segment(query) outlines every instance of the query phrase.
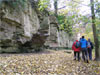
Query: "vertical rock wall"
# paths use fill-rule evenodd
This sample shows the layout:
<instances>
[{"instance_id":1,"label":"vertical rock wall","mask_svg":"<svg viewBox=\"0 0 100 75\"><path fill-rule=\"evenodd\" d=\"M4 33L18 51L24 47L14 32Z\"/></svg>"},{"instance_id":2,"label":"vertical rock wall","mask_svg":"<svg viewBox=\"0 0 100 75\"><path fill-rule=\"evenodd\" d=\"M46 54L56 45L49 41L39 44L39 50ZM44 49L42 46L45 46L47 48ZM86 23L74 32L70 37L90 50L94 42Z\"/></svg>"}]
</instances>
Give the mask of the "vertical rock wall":
<instances>
[{"instance_id":1,"label":"vertical rock wall","mask_svg":"<svg viewBox=\"0 0 100 75\"><path fill-rule=\"evenodd\" d=\"M63 31L58 31L58 24L57 20L55 16L50 16L47 12L46 10L42 12L38 11L37 8L34 7L34 5L30 6L32 5L28 2L25 9L24 10L20 10L20 9L16 11L17 10L12 10L10 6L4 4L0 9L0 53L5 52L30 52L35 50L39 51L38 50L44 46L45 43L45 46L56 47L68 47L70 48L72 44L72 40L68 35L68 34ZM31 3L36 5L34 1L32 2L34 3Z\"/></svg>"},{"instance_id":2,"label":"vertical rock wall","mask_svg":"<svg viewBox=\"0 0 100 75\"><path fill-rule=\"evenodd\" d=\"M63 31L59 31L57 35L58 35L58 41L59 47L64 47L71 48L73 43L73 37L68 35L67 33Z\"/></svg>"},{"instance_id":3,"label":"vertical rock wall","mask_svg":"<svg viewBox=\"0 0 100 75\"><path fill-rule=\"evenodd\" d=\"M0 9L0 52L17 52L21 50L23 52L21 49L23 48L23 45L26 49L26 46L32 47L32 44L33 46L35 42L34 41L34 40L38 40L41 39L42 41L41 37L45 37L44 34L45 36L45 32L47 35L47 32L44 31L48 31L49 23L49 18L47 14L47 17L43 17L42 23L41 21L36 10L34 9L36 8L32 8L30 3L27 3L27 5L24 11L23 11L19 9L19 11L14 10L10 9L13 8L4 4L3 5ZM45 24L45 27L42 26ZM43 40L45 39L47 38L43 38ZM32 41L33 39L33 43ZM42 43L44 43L43 41Z\"/></svg>"},{"instance_id":4,"label":"vertical rock wall","mask_svg":"<svg viewBox=\"0 0 100 75\"><path fill-rule=\"evenodd\" d=\"M50 16L50 22L49 31L48 31L49 33L49 37L48 37L46 42L45 43L46 46L53 47L64 47L71 48L73 43L73 37L68 35L69 34L63 31L58 31L57 27L58 29L58 24L57 20L55 16Z\"/></svg>"}]
</instances>

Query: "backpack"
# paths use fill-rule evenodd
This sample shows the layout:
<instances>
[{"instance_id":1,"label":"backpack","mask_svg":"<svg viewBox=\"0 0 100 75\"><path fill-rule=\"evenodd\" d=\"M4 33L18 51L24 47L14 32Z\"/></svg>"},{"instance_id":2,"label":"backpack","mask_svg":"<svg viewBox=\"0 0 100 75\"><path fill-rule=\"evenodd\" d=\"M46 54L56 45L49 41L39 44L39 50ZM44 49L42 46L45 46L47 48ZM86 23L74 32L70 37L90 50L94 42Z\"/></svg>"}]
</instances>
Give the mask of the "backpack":
<instances>
[{"instance_id":1,"label":"backpack","mask_svg":"<svg viewBox=\"0 0 100 75\"><path fill-rule=\"evenodd\" d=\"M87 48L91 48L91 46L90 42L87 42Z\"/></svg>"},{"instance_id":2,"label":"backpack","mask_svg":"<svg viewBox=\"0 0 100 75\"><path fill-rule=\"evenodd\" d=\"M80 47L80 42L76 42L75 47L78 48Z\"/></svg>"}]
</instances>

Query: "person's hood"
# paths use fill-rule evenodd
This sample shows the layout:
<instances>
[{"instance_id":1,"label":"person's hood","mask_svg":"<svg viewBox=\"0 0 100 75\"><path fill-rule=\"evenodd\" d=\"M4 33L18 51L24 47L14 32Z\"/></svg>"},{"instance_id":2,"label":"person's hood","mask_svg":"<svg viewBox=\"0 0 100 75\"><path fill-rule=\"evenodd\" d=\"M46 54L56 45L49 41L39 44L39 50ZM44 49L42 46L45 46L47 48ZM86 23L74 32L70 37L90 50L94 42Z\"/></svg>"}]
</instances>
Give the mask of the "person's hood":
<instances>
[{"instance_id":1,"label":"person's hood","mask_svg":"<svg viewBox=\"0 0 100 75\"><path fill-rule=\"evenodd\" d=\"M81 39L83 41L86 39L83 39L85 38Z\"/></svg>"},{"instance_id":2,"label":"person's hood","mask_svg":"<svg viewBox=\"0 0 100 75\"><path fill-rule=\"evenodd\" d=\"M78 40L75 41L78 42Z\"/></svg>"},{"instance_id":3,"label":"person's hood","mask_svg":"<svg viewBox=\"0 0 100 75\"><path fill-rule=\"evenodd\" d=\"M88 39L89 42L92 40Z\"/></svg>"}]
</instances>

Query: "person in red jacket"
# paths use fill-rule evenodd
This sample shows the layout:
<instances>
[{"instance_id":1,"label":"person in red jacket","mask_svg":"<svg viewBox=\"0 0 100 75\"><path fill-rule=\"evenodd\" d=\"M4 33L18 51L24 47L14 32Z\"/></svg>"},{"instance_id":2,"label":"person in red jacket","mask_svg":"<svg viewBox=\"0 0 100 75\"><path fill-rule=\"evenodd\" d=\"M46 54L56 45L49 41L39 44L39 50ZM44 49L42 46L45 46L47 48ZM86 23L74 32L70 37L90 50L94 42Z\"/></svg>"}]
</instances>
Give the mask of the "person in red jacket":
<instances>
[{"instance_id":1,"label":"person in red jacket","mask_svg":"<svg viewBox=\"0 0 100 75\"><path fill-rule=\"evenodd\" d=\"M78 59L79 62L80 60L80 51L81 47L80 46L80 42L77 40L73 43L72 48L73 52L74 50L74 60Z\"/></svg>"}]
</instances>

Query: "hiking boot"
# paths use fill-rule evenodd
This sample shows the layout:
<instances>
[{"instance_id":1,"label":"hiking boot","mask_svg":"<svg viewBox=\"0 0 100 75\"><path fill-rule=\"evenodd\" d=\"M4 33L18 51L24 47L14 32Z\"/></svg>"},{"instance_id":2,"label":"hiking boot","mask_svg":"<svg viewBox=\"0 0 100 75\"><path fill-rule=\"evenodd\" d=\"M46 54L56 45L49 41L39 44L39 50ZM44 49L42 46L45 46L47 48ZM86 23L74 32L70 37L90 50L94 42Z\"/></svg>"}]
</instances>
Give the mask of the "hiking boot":
<instances>
[{"instance_id":1,"label":"hiking boot","mask_svg":"<svg viewBox=\"0 0 100 75\"><path fill-rule=\"evenodd\" d=\"M86 59L86 63L89 63L88 59L87 61Z\"/></svg>"},{"instance_id":2,"label":"hiking boot","mask_svg":"<svg viewBox=\"0 0 100 75\"><path fill-rule=\"evenodd\" d=\"M77 60L80 62L80 59Z\"/></svg>"},{"instance_id":3,"label":"hiking boot","mask_svg":"<svg viewBox=\"0 0 100 75\"><path fill-rule=\"evenodd\" d=\"M76 60L76 58L73 59Z\"/></svg>"}]
</instances>

